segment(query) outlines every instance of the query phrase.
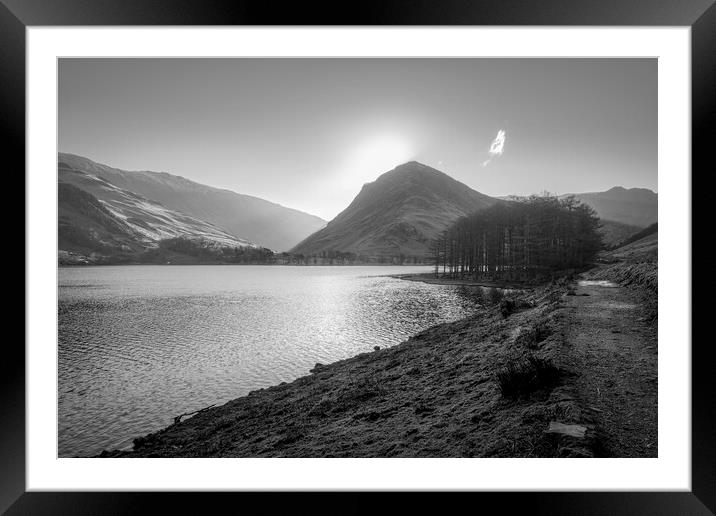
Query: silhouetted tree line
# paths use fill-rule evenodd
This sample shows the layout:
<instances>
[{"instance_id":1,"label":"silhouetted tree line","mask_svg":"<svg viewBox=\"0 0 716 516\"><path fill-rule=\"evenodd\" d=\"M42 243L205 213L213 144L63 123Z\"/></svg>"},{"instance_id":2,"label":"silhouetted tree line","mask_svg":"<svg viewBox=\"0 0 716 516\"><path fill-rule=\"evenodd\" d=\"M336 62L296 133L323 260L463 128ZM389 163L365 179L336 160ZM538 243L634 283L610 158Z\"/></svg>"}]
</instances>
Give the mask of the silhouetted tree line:
<instances>
[{"instance_id":1,"label":"silhouetted tree line","mask_svg":"<svg viewBox=\"0 0 716 516\"><path fill-rule=\"evenodd\" d=\"M346 252L331 250L309 255L300 254L280 253L277 257L277 263L303 265L350 265L373 264L391 264L395 265L422 264L429 263L429 257L400 254L396 255L373 255L359 254L352 252Z\"/></svg>"},{"instance_id":2,"label":"silhouetted tree line","mask_svg":"<svg viewBox=\"0 0 716 516\"><path fill-rule=\"evenodd\" d=\"M139 257L139 262L160 263L173 262L180 259L176 254L188 257L197 262L204 263L265 264L292 265L350 265L373 264L421 264L430 263L429 259L424 256L416 256L400 254L393 256L377 256L337 251L332 250L310 255L297 254L285 252L275 253L268 248L238 247L224 247L214 245L206 241L178 237L161 240L156 248L146 250Z\"/></svg>"},{"instance_id":3,"label":"silhouetted tree line","mask_svg":"<svg viewBox=\"0 0 716 516\"><path fill-rule=\"evenodd\" d=\"M169 252L177 253L194 258L200 262L210 262L244 264L274 264L274 253L270 250L265 248L243 247L230 247L214 246L202 241L178 237L161 240L157 248L146 251L143 257L145 261L162 261L170 258Z\"/></svg>"},{"instance_id":4,"label":"silhouetted tree line","mask_svg":"<svg viewBox=\"0 0 716 516\"><path fill-rule=\"evenodd\" d=\"M602 237L598 230L600 222L593 208L571 197L562 199L547 195L543 196L532 196L524 200L499 203L458 220L437 239L431 243L431 252L436 273L455 278L522 280L552 275L557 271L580 268L591 262L603 247Z\"/></svg>"}]
</instances>

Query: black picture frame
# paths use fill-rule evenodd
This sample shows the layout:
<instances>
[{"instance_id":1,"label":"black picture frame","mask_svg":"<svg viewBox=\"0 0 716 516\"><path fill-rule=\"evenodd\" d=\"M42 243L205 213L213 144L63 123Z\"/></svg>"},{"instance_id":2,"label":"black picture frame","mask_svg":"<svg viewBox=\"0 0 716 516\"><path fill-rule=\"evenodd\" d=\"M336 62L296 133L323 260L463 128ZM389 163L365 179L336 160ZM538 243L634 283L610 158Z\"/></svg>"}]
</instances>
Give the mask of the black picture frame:
<instances>
[{"instance_id":1,"label":"black picture frame","mask_svg":"<svg viewBox=\"0 0 716 516\"><path fill-rule=\"evenodd\" d=\"M714 108L716 103L716 6L712 0L499 0L481 1L459 0L375 0L350 3L295 2L280 6L271 2L226 0L0 0L0 123L5 161L5 172L19 182L25 169L25 31L28 26L129 25L516 25L594 26L598 25L641 26L690 26L692 33L692 185L713 171ZM423 493L401 494L404 511L409 505L446 510L453 504L465 505L486 511L498 506L501 513L523 511L533 514L714 514L716 510L716 417L713 343L708 339L692 339L692 492L477 493L452 496L448 504L442 496L427 500ZM161 507L162 512L186 513L207 512L209 500L227 502L239 510L254 506L256 493L193 494L183 493L93 493L25 492L25 353L19 342L6 333L1 395L3 417L0 426L0 510L12 514L121 514ZM279 504L290 503L293 511L336 512L336 507L321 494L291 493L261 498L262 512L276 512ZM340 512L363 512L382 508L383 503L352 495L350 504L342 500ZM703 204L692 201L692 218L695 229L704 227ZM704 312L703 304L692 302L692 314ZM699 270L692 255L693 270ZM16 187L24 190L24 181ZM666 345L690 345L676 342Z\"/></svg>"}]
</instances>

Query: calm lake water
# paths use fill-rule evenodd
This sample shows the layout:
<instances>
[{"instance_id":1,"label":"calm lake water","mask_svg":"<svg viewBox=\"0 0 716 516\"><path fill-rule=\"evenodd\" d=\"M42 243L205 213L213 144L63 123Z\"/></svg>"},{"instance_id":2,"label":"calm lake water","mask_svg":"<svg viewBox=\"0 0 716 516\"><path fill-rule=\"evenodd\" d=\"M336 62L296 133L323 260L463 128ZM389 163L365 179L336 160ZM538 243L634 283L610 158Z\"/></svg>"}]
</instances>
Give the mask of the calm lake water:
<instances>
[{"instance_id":1,"label":"calm lake water","mask_svg":"<svg viewBox=\"0 0 716 516\"><path fill-rule=\"evenodd\" d=\"M293 380L308 373L316 362L327 363L381 347L396 345L411 335L437 323L456 320L473 312L476 306L465 288L425 284L390 278L385 275L429 271L430 267L144 266L60 268L59 273L59 401L59 456L91 456L105 449L131 446L132 439L171 424L173 416L246 395L249 391Z\"/></svg>"}]
</instances>

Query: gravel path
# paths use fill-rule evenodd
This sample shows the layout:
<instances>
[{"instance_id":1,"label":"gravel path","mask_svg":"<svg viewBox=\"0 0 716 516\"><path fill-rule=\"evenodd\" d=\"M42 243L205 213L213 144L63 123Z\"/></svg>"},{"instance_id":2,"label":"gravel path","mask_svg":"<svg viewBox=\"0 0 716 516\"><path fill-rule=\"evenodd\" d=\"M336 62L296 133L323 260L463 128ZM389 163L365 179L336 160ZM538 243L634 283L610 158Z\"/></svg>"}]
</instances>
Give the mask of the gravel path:
<instances>
[{"instance_id":1,"label":"gravel path","mask_svg":"<svg viewBox=\"0 0 716 516\"><path fill-rule=\"evenodd\" d=\"M581 280L575 290L575 296L566 296L566 342L570 348L574 369L579 372L575 385L586 410L592 414L597 426L600 455L612 457L656 457L658 453L657 438L657 335L656 324L650 324L638 294L630 289L605 282L593 282Z\"/></svg>"}]
</instances>

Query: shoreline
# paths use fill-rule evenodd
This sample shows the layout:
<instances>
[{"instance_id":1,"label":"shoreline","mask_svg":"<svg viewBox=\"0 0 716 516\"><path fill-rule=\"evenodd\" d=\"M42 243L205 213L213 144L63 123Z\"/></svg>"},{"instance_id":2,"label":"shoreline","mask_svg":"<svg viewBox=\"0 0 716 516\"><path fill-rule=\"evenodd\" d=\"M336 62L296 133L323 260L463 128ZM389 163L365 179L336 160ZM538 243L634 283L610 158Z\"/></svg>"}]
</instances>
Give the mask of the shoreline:
<instances>
[{"instance_id":1,"label":"shoreline","mask_svg":"<svg viewBox=\"0 0 716 516\"><path fill-rule=\"evenodd\" d=\"M178 263L156 263L148 262L144 263L139 262L135 263L98 263L86 264L64 263L58 263L58 268L77 268L100 267L143 266L195 266L199 265L204 266L255 266L278 267L363 267L367 266L372 267L430 267L432 264L402 264L380 263L340 264L282 264L274 263L270 264L262 263L234 263L226 262L222 263L214 262ZM396 277L401 275L395 275Z\"/></svg>"},{"instance_id":2,"label":"shoreline","mask_svg":"<svg viewBox=\"0 0 716 516\"><path fill-rule=\"evenodd\" d=\"M477 287L495 288L511 290L524 290L533 288L536 286L522 283L513 283L501 281L457 279L442 277L435 277L434 273L414 273L410 274L401 274L389 275L391 277L408 281L416 281L430 284L447 285L453 285Z\"/></svg>"},{"instance_id":3,"label":"shoreline","mask_svg":"<svg viewBox=\"0 0 716 516\"><path fill-rule=\"evenodd\" d=\"M505 295L503 301L460 320L431 327L392 347L364 353L326 365L316 364L310 373L293 381L257 390L136 439L131 450L104 450L98 457L652 457L656 456L656 324L644 322L648 307L642 303L639 292L628 287L607 288L564 280ZM636 363L650 365L629 378L618 372ZM579 277L594 277L612 272L601 265ZM621 341L616 354L611 341ZM605 304L616 307L605 315ZM624 316L627 302L634 308ZM637 420L629 419L635 412L641 413Z\"/></svg>"},{"instance_id":4,"label":"shoreline","mask_svg":"<svg viewBox=\"0 0 716 516\"><path fill-rule=\"evenodd\" d=\"M349 457L592 456L590 437L577 443L543 432L558 409L579 416L579 422L588 424L568 385L551 384L537 387L524 398L505 399L495 379L495 371L524 357L529 336L539 324L553 330L530 354L546 362L558 362L564 344L557 329L557 313L566 288L545 288L521 299L507 318L498 304L475 315L455 322L434 326L392 347L366 353L326 365L318 364L306 375L288 383L260 389L135 440L132 451L103 451L100 457ZM502 434L515 436L520 445L497 438ZM395 440L387 443L382 436L395 433ZM527 416L530 425L522 424Z\"/></svg>"}]
</instances>

